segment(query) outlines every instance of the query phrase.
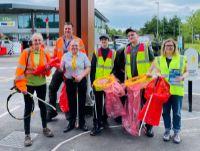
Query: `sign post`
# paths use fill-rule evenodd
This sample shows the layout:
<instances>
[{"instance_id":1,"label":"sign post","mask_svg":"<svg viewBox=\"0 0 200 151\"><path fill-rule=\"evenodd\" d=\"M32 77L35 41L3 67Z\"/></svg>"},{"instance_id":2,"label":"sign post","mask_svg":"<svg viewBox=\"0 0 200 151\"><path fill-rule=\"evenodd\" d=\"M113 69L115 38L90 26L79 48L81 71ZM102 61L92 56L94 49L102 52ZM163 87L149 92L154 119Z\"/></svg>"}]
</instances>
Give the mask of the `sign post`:
<instances>
[{"instance_id":1,"label":"sign post","mask_svg":"<svg viewBox=\"0 0 200 151\"><path fill-rule=\"evenodd\" d=\"M183 40L182 36L178 36L177 40L178 38L178 48L182 55L183 45Z\"/></svg>"},{"instance_id":2,"label":"sign post","mask_svg":"<svg viewBox=\"0 0 200 151\"><path fill-rule=\"evenodd\" d=\"M49 19L48 16L45 20L46 24L46 39L47 47L49 47Z\"/></svg>"},{"instance_id":3,"label":"sign post","mask_svg":"<svg viewBox=\"0 0 200 151\"><path fill-rule=\"evenodd\" d=\"M187 64L189 76L188 79L188 98L189 108L189 112L192 112L192 81L196 79L198 76L198 52L194 49L190 48L185 51L185 55L187 56Z\"/></svg>"}]
</instances>

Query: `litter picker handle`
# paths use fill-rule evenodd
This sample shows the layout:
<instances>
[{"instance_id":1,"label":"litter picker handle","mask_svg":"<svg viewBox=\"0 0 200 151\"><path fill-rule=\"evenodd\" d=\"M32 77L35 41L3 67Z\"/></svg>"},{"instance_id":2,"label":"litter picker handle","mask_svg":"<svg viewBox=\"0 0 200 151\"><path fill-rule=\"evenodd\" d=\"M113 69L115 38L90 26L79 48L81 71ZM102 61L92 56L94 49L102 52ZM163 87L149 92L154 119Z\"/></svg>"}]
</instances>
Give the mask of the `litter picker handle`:
<instances>
[{"instance_id":1,"label":"litter picker handle","mask_svg":"<svg viewBox=\"0 0 200 151\"><path fill-rule=\"evenodd\" d=\"M27 92L31 97L35 98L44 103L50 107L54 110L56 111L56 108L50 104L41 99L36 96L35 96L29 92Z\"/></svg>"}]
</instances>

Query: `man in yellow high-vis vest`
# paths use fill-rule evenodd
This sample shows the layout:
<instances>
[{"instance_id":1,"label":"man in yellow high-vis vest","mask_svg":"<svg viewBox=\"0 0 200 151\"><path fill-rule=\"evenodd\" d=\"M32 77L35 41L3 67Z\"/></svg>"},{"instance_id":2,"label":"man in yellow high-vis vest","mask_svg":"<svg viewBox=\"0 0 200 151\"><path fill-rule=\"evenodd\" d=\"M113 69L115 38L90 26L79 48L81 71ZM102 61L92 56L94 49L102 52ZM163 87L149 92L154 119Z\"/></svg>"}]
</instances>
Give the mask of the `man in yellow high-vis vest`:
<instances>
[{"instance_id":1,"label":"man in yellow high-vis vest","mask_svg":"<svg viewBox=\"0 0 200 151\"><path fill-rule=\"evenodd\" d=\"M94 52L91 63L91 72L90 76L91 82L92 84L95 79L100 78L104 76L110 75L112 71L114 64L115 54L116 54L114 50L113 50L108 47L109 37L107 34L104 34L99 37L101 45L101 46L98 50ZM94 136L100 133L101 132L101 128L106 126L108 124L107 121L107 115L105 111L104 98L104 92L102 91L98 91L94 89L95 100L94 111L93 124L94 126L90 134L92 136Z\"/></svg>"},{"instance_id":2,"label":"man in yellow high-vis vest","mask_svg":"<svg viewBox=\"0 0 200 151\"><path fill-rule=\"evenodd\" d=\"M120 81L122 84L126 79L130 78L147 73L151 65L151 63L154 59L153 51L152 50L151 46L144 43L140 43L139 40L139 36L136 31L131 28L129 28L126 30L126 34L130 43L127 45L125 49L117 51L117 53L114 65L113 73ZM151 125L146 124L146 136L151 137L155 136L154 135ZM145 99L142 95L142 106L146 101ZM125 101L124 97L122 101Z\"/></svg>"}]
</instances>

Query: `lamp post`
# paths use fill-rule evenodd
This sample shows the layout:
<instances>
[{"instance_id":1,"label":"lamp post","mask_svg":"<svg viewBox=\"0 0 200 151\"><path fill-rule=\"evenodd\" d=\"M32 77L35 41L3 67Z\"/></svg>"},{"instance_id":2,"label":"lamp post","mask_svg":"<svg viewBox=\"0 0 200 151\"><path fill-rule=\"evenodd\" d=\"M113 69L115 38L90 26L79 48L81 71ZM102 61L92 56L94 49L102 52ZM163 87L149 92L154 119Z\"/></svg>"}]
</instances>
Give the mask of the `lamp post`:
<instances>
[{"instance_id":1,"label":"lamp post","mask_svg":"<svg viewBox=\"0 0 200 151\"><path fill-rule=\"evenodd\" d=\"M157 30L156 37L158 40L158 35L159 21L159 0L155 1L155 2L157 5Z\"/></svg>"},{"instance_id":2,"label":"lamp post","mask_svg":"<svg viewBox=\"0 0 200 151\"><path fill-rule=\"evenodd\" d=\"M194 37L194 28L193 24L194 18L194 10L192 10L192 14L191 23L192 28L191 26L192 30L192 43L193 45Z\"/></svg>"}]
</instances>

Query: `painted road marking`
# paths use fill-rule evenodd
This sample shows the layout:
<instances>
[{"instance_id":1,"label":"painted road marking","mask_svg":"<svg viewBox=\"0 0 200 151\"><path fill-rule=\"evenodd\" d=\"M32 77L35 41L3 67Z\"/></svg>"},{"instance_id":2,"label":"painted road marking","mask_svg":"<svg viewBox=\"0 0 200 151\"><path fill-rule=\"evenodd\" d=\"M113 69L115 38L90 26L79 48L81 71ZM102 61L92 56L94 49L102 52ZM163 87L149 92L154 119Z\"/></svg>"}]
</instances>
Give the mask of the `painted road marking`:
<instances>
[{"instance_id":1,"label":"painted road marking","mask_svg":"<svg viewBox=\"0 0 200 151\"><path fill-rule=\"evenodd\" d=\"M15 80L14 79L14 77L9 77L11 78L5 77L0 77L0 82L5 83L11 81Z\"/></svg>"},{"instance_id":2,"label":"painted road marking","mask_svg":"<svg viewBox=\"0 0 200 151\"><path fill-rule=\"evenodd\" d=\"M86 131L86 132L81 133L70 138L64 141L59 143L56 147L55 147L50 151L55 151L64 144L71 141L72 140L73 140L83 135L90 133L90 131ZM122 126L120 125L116 125L112 126L109 126L109 128L117 128Z\"/></svg>"},{"instance_id":3,"label":"painted road marking","mask_svg":"<svg viewBox=\"0 0 200 151\"><path fill-rule=\"evenodd\" d=\"M6 112L2 114L1 113L0 118L1 118L7 115L8 114L10 113ZM20 108L20 106L16 106L16 107L10 110L11 112L16 110Z\"/></svg>"},{"instance_id":4,"label":"painted road marking","mask_svg":"<svg viewBox=\"0 0 200 151\"><path fill-rule=\"evenodd\" d=\"M9 70L7 69L11 70L16 69L16 65L15 67L11 67L7 66L9 67L0 67L0 70Z\"/></svg>"}]
</instances>

